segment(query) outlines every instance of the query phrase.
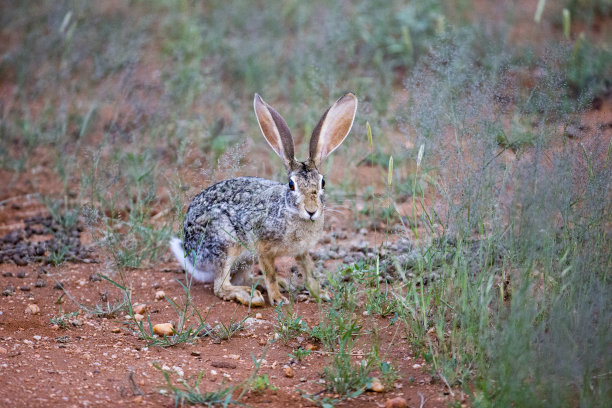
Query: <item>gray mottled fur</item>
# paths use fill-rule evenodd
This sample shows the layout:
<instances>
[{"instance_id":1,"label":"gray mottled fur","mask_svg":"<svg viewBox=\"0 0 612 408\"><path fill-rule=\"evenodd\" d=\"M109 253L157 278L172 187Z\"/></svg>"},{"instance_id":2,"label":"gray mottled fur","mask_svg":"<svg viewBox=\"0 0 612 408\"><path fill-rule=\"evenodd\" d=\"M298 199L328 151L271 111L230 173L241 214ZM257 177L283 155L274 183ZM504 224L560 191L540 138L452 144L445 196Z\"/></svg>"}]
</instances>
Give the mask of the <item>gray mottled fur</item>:
<instances>
[{"instance_id":1,"label":"gray mottled fur","mask_svg":"<svg viewBox=\"0 0 612 408\"><path fill-rule=\"evenodd\" d=\"M249 177L240 177L219 182L199 193L190 204L184 221L184 246L189 258L196 268L204 270L211 263L222 261L223 256L229 247L236 247L255 252L262 246L267 247L266 252L270 252L277 256L289 255L294 256L307 252L319 239L323 229L323 216L313 222L299 217L295 193L291 191L286 183L281 183L261 178ZM320 195L324 202L324 194Z\"/></svg>"}]
</instances>

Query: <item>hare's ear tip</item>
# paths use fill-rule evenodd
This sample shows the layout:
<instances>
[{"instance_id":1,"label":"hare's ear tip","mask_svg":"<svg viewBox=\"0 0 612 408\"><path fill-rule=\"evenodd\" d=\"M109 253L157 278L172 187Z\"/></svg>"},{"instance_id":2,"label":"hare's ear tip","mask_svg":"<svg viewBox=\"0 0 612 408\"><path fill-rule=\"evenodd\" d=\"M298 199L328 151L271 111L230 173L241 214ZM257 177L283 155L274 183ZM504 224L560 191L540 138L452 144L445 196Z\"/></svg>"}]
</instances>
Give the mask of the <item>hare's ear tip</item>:
<instances>
[{"instance_id":1,"label":"hare's ear tip","mask_svg":"<svg viewBox=\"0 0 612 408\"><path fill-rule=\"evenodd\" d=\"M357 101L357 97L355 93L350 91L344 94L341 99L349 98L355 100L353 101Z\"/></svg>"}]
</instances>

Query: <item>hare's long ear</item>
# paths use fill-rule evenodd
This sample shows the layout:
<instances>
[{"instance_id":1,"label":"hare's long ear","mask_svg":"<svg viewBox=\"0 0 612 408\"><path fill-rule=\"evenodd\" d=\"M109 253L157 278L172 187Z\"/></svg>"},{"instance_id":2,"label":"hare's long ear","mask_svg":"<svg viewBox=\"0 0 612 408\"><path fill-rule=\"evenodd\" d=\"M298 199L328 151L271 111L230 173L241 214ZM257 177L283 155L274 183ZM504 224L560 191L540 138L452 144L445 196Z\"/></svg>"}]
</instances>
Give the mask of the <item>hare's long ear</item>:
<instances>
[{"instance_id":1,"label":"hare's long ear","mask_svg":"<svg viewBox=\"0 0 612 408\"><path fill-rule=\"evenodd\" d=\"M281 158L287 170L289 170L295 161L294 144L290 131L285 121L279 113L270 106L257 94L255 94L254 101L254 109L261 130L265 138L272 148Z\"/></svg>"},{"instance_id":2,"label":"hare's long ear","mask_svg":"<svg viewBox=\"0 0 612 408\"><path fill-rule=\"evenodd\" d=\"M348 134L353 124L358 102L356 96L352 93L347 93L339 99L326 111L313 131L310 142L310 157L314 162L318 168L320 163L342 143Z\"/></svg>"}]
</instances>

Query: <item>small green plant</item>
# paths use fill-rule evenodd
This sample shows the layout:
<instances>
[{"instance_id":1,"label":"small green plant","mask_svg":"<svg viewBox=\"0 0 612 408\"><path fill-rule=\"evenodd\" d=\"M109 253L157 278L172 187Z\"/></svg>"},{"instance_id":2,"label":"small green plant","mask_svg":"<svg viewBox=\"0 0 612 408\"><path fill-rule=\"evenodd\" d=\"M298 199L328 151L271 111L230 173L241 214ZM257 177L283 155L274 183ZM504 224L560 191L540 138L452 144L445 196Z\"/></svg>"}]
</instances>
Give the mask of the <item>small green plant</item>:
<instances>
[{"instance_id":1,"label":"small green plant","mask_svg":"<svg viewBox=\"0 0 612 408\"><path fill-rule=\"evenodd\" d=\"M222 384L214 391L203 393L198 389L204 374L204 370L202 370L191 386L187 380L181 378L177 379L174 383L171 377L172 373L162 368L157 362L152 365L161 372L166 382L162 389L166 393L170 393L174 395L175 406L181 406L185 403L192 404L201 404L210 407L219 405L224 406L238 403L233 398L233 394L236 390L236 386Z\"/></svg>"},{"instance_id":2,"label":"small green plant","mask_svg":"<svg viewBox=\"0 0 612 408\"><path fill-rule=\"evenodd\" d=\"M366 277L366 282L370 287L366 288L366 296L365 307L368 312L384 317L396 313L398 310L397 300L393 296L388 281L384 278L384 288L381 287L381 277L378 258L377 256L376 265Z\"/></svg>"},{"instance_id":3,"label":"small green plant","mask_svg":"<svg viewBox=\"0 0 612 408\"><path fill-rule=\"evenodd\" d=\"M51 251L48 258L49 261L52 265L57 266L61 264L70 259L69 255L70 247L67 245L62 245L57 248Z\"/></svg>"},{"instance_id":4,"label":"small green plant","mask_svg":"<svg viewBox=\"0 0 612 408\"><path fill-rule=\"evenodd\" d=\"M70 320L74 318L78 315L78 311L72 312L73 313L63 312L62 311L61 305L58 310L59 315L51 317L49 320L52 325L56 325L60 328L64 329L68 327Z\"/></svg>"},{"instance_id":5,"label":"small green plant","mask_svg":"<svg viewBox=\"0 0 612 408\"><path fill-rule=\"evenodd\" d=\"M268 350L268 345L263 350L261 357L258 359L252 356L254 368L249 377L238 384L234 385L228 385L222 384L215 391L203 393L198 389L204 374L203 369L191 386L183 377L176 380L176 384L172 380L173 373L163 367L157 362L153 364L163 375L166 383L162 388L162 392L174 395L175 406L181 405L185 402L192 404L200 404L205 405L211 408L218 405L225 407L231 404L242 405L239 401L247 392L252 391L254 386L262 392L268 389L276 389L270 382L267 375L258 376L261 364Z\"/></svg>"},{"instance_id":6,"label":"small green plant","mask_svg":"<svg viewBox=\"0 0 612 408\"><path fill-rule=\"evenodd\" d=\"M315 339L321 342L325 349L332 351L338 350L338 343L353 341L360 334L362 327L358 322L358 318L351 313L343 311L339 311L330 308L325 315L321 317L319 324L313 327L310 331L310 335Z\"/></svg>"},{"instance_id":7,"label":"small green plant","mask_svg":"<svg viewBox=\"0 0 612 408\"><path fill-rule=\"evenodd\" d=\"M62 295L58 300L59 302L65 294L66 296L82 310L86 313L93 314L91 315L107 318L114 318L119 312L127 310L127 304L129 299L126 293L123 293L123 299L117 300L113 302L108 299L106 294L103 294L103 303L98 303L92 307L79 302L62 286L61 287L64 293ZM62 285L58 282L56 282L60 285Z\"/></svg>"},{"instance_id":8,"label":"small green plant","mask_svg":"<svg viewBox=\"0 0 612 408\"><path fill-rule=\"evenodd\" d=\"M384 385L386 389L392 389L396 381L401 378L400 373L399 375L399 370L390 363L391 362L383 361L379 364L379 368L381 380Z\"/></svg>"},{"instance_id":9,"label":"small green plant","mask_svg":"<svg viewBox=\"0 0 612 408\"><path fill-rule=\"evenodd\" d=\"M209 335L214 338L218 340L228 340L232 338L236 333L244 329L244 323L249 316L245 316L242 320L235 321L232 316L228 324L220 323L214 327L209 331Z\"/></svg>"},{"instance_id":10,"label":"small green plant","mask_svg":"<svg viewBox=\"0 0 612 408\"><path fill-rule=\"evenodd\" d=\"M331 363L323 369L323 373L326 380L326 386L328 391L341 395L344 398L353 398L364 392L371 380L369 375L371 371L372 367L371 361L364 359L357 363L353 363L351 359L351 347L348 342L341 342L338 352L334 353Z\"/></svg>"},{"instance_id":11,"label":"small green plant","mask_svg":"<svg viewBox=\"0 0 612 408\"><path fill-rule=\"evenodd\" d=\"M124 293L123 299L118 299L113 302L107 299L105 303L98 303L92 308L88 308L84 309L89 313L98 316L106 318L114 318L119 313L127 310L127 305L128 299ZM83 304L79 306L83 308Z\"/></svg>"},{"instance_id":12,"label":"small green plant","mask_svg":"<svg viewBox=\"0 0 612 408\"><path fill-rule=\"evenodd\" d=\"M369 288L366 293L366 302L365 306L366 310L372 314L378 315L384 317L395 314L398 310L398 304L396 299L394 299L388 290L381 291L379 288Z\"/></svg>"},{"instance_id":13,"label":"small green plant","mask_svg":"<svg viewBox=\"0 0 612 408\"><path fill-rule=\"evenodd\" d=\"M250 387L251 391L260 394L267 390L276 390L277 388L271 383L267 374L263 374L257 376L252 379L250 383Z\"/></svg>"},{"instance_id":14,"label":"small green plant","mask_svg":"<svg viewBox=\"0 0 612 408\"><path fill-rule=\"evenodd\" d=\"M301 316L296 315L291 306L278 305L275 309L277 313L277 322L275 326L275 331L278 335L279 339L285 343L308 331L309 329L307 323L303 320Z\"/></svg>"},{"instance_id":15,"label":"small green plant","mask_svg":"<svg viewBox=\"0 0 612 408\"><path fill-rule=\"evenodd\" d=\"M298 348L293 350L289 355L289 356L292 360L301 361L309 355L311 354L311 350L305 350L300 347Z\"/></svg>"}]
</instances>

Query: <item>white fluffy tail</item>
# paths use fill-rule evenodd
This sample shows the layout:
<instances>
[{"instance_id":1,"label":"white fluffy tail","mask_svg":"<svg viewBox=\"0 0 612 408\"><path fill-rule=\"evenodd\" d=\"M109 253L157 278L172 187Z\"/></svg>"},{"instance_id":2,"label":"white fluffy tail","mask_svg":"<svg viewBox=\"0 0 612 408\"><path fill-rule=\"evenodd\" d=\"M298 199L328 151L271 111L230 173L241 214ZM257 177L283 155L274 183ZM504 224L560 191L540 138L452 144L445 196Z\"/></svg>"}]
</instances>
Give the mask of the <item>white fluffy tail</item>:
<instances>
[{"instance_id":1,"label":"white fluffy tail","mask_svg":"<svg viewBox=\"0 0 612 408\"><path fill-rule=\"evenodd\" d=\"M171 237L170 244L170 248L172 252L180 264L184 269L188 273L196 280L204 282L212 282L214 279L214 272L212 271L201 270L196 268L185 255L182 241L176 237Z\"/></svg>"}]
</instances>

